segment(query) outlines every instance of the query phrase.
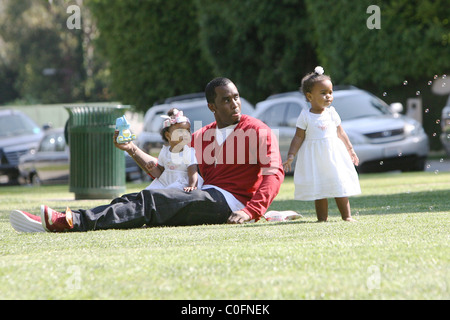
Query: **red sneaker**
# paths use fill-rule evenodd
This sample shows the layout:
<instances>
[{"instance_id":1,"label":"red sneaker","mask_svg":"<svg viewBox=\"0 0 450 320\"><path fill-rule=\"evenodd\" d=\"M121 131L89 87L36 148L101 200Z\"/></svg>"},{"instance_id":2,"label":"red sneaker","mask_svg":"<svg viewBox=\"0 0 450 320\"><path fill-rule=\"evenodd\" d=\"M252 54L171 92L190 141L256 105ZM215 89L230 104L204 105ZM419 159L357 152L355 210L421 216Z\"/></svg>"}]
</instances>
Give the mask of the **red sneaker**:
<instances>
[{"instance_id":1,"label":"red sneaker","mask_svg":"<svg viewBox=\"0 0 450 320\"><path fill-rule=\"evenodd\" d=\"M30 213L18 210L15 210L10 213L10 222L12 226L16 231L21 232L46 232L42 225L41 221L41 217L34 215L30 214Z\"/></svg>"},{"instance_id":2,"label":"red sneaker","mask_svg":"<svg viewBox=\"0 0 450 320\"><path fill-rule=\"evenodd\" d=\"M41 205L41 216L42 224L43 228L47 231L58 232L63 232L72 229L73 227L72 211L67 207L66 211L65 213L61 213L54 210L45 205Z\"/></svg>"}]
</instances>

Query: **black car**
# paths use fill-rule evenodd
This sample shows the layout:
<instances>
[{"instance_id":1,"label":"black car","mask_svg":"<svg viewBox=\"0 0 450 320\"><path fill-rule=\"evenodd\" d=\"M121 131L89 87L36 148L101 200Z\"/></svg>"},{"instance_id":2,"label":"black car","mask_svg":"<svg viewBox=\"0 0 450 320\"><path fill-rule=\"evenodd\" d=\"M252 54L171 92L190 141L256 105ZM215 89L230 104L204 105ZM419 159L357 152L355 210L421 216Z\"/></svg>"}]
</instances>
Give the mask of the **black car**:
<instances>
[{"instance_id":1,"label":"black car","mask_svg":"<svg viewBox=\"0 0 450 320\"><path fill-rule=\"evenodd\" d=\"M20 156L28 153L32 150L37 148L39 143L43 136L43 132L36 123L23 113L19 111L10 109L0 109L0 184L14 184L18 183L19 173L18 165Z\"/></svg>"}]
</instances>

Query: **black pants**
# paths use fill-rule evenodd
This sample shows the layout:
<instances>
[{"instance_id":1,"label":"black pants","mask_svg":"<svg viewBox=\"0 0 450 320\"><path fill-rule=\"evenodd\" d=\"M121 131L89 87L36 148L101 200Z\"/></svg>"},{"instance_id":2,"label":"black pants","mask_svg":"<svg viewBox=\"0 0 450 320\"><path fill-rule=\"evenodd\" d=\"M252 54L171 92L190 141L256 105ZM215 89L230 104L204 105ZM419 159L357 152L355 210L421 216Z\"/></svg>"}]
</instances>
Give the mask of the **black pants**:
<instances>
[{"instance_id":1,"label":"black pants","mask_svg":"<svg viewBox=\"0 0 450 320\"><path fill-rule=\"evenodd\" d=\"M150 226L180 226L210 224L218 224L225 223L231 213L225 199L221 193L215 189L197 190L188 193L181 190L173 189L161 189L159 190L144 190L138 193L127 194L115 199L108 205L101 206L87 210L73 210L74 213L73 218L74 227L71 231L84 231L106 229L121 229L138 228L145 225Z\"/></svg>"}]
</instances>

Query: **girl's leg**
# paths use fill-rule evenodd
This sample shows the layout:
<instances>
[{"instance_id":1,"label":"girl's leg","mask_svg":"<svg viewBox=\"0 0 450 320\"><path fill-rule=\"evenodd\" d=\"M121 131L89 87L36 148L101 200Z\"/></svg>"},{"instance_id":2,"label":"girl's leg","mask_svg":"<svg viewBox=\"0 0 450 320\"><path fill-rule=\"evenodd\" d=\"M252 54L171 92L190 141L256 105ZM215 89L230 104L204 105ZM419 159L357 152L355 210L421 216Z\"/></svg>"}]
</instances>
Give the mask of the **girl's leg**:
<instances>
[{"instance_id":1,"label":"girl's leg","mask_svg":"<svg viewBox=\"0 0 450 320\"><path fill-rule=\"evenodd\" d=\"M317 217L319 222L326 222L328 217L328 201L325 197L325 199L321 199L315 200L315 206Z\"/></svg>"},{"instance_id":2,"label":"girl's leg","mask_svg":"<svg viewBox=\"0 0 450 320\"><path fill-rule=\"evenodd\" d=\"M349 198L347 197L342 197L340 198L335 198L336 203L339 210L341 214L341 216L344 221L355 221L351 216L351 211L350 207Z\"/></svg>"}]
</instances>

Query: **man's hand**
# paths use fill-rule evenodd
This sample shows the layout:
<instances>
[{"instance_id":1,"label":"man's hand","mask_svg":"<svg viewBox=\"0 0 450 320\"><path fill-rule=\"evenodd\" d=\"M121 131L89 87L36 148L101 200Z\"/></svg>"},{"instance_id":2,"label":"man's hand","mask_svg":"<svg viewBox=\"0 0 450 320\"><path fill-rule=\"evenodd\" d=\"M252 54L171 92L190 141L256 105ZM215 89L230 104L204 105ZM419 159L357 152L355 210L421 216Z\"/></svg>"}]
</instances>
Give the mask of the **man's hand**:
<instances>
[{"instance_id":1,"label":"man's hand","mask_svg":"<svg viewBox=\"0 0 450 320\"><path fill-rule=\"evenodd\" d=\"M132 151L133 149L134 144L132 142L128 142L121 144L117 143L117 138L119 134L119 131L117 130L115 130L113 137L114 145L119 149L128 152L128 151Z\"/></svg>"},{"instance_id":2,"label":"man's hand","mask_svg":"<svg viewBox=\"0 0 450 320\"><path fill-rule=\"evenodd\" d=\"M232 213L229 217L227 223L230 224L241 224L245 222L250 220L250 218L243 210L239 210Z\"/></svg>"}]
</instances>

